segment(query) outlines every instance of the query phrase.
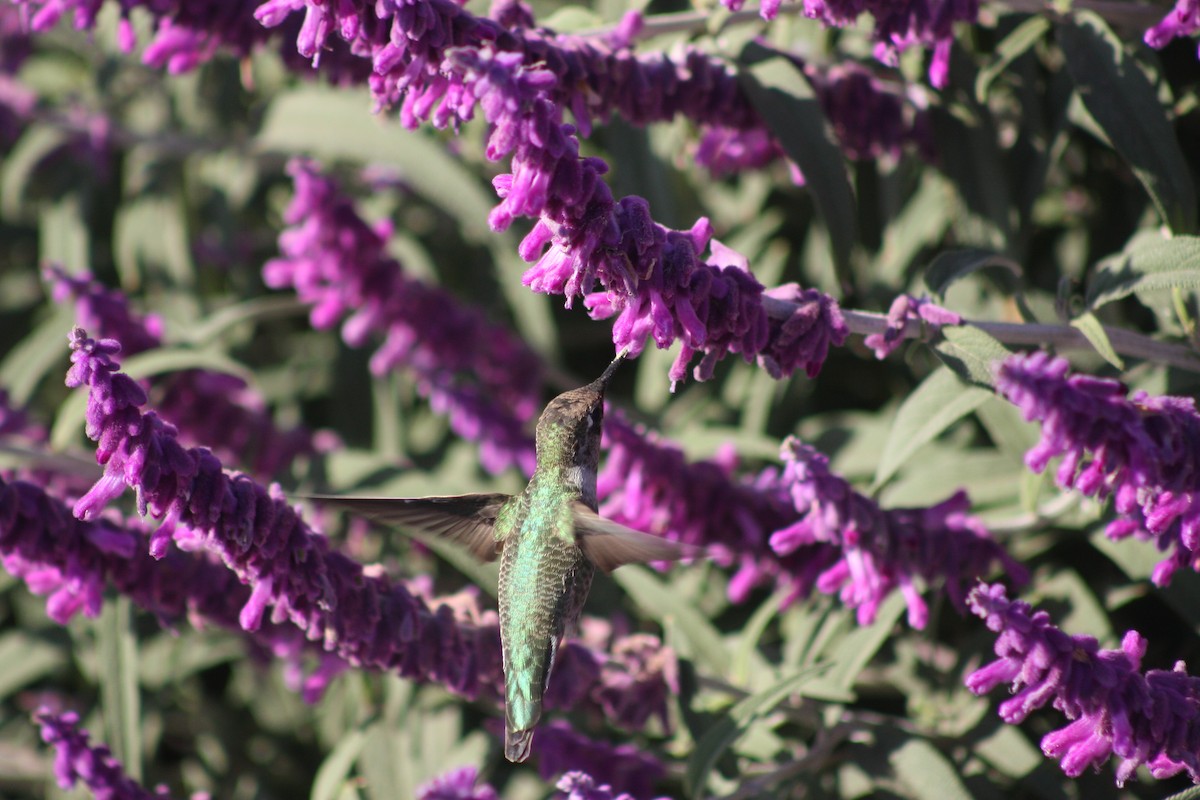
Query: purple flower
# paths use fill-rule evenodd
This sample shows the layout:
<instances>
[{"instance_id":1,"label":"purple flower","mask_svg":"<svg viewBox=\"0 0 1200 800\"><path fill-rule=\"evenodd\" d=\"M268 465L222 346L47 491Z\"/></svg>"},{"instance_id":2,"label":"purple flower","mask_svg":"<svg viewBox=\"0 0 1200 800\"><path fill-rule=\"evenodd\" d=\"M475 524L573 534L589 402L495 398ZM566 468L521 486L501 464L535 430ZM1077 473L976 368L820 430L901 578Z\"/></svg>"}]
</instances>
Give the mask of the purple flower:
<instances>
[{"instance_id":1,"label":"purple flower","mask_svg":"<svg viewBox=\"0 0 1200 800\"><path fill-rule=\"evenodd\" d=\"M308 638L353 666L391 670L404 677L437 681L462 696L499 698L503 664L495 615L447 599L433 608L415 591L330 550L329 541L313 532L284 500L277 486L268 490L241 473L223 473L220 462L207 448L182 448L173 429L152 413L140 413L145 396L111 358L120 348L114 340L93 341L79 328L72 333L73 364L67 384L89 387L87 422L89 435L98 442L98 460L106 466L105 475L75 506L76 516L91 520L128 485L137 491L139 511L164 520L149 542L152 555L164 556L172 539L184 550L204 549L217 556L251 590L238 615L241 627L254 632L265 622L293 624ZM574 682L598 679L595 668L559 678ZM593 687L584 684L578 697L603 710L590 696ZM598 654L590 659L593 666L603 659Z\"/></svg>"},{"instance_id":2,"label":"purple flower","mask_svg":"<svg viewBox=\"0 0 1200 800\"><path fill-rule=\"evenodd\" d=\"M986 620L988 628L999 635L994 649L998 659L967 676L966 686L978 695L1007 683L1014 695L1000 705L1000 717L1012 724L1020 723L1033 711L1050 703L1072 723L1043 737L1041 745L1045 755L1059 759L1066 775L1077 778L1088 766L1100 767L1112 754L1121 758L1115 781L1121 787L1143 763L1157 779L1165 778L1186 770L1194 782L1200 782L1200 678L1189 675L1180 661L1173 670L1140 670L1147 643L1135 630L1126 633L1120 650L1101 650L1094 637L1068 634L1055 627L1046 611L1035 611L1025 602L1008 600L1003 585L980 585L971 592L968 602L973 612Z\"/></svg>"},{"instance_id":3,"label":"purple flower","mask_svg":"<svg viewBox=\"0 0 1200 800\"><path fill-rule=\"evenodd\" d=\"M459 302L450 293L411 278L385 250L390 228L386 223L372 227L358 216L350 200L311 164L295 160L289 167L297 189L285 216L291 227L280 235L282 257L269 261L263 268L264 281L273 288L293 287L302 301L313 304L310 319L316 328L330 328L342 320L342 336L350 346L363 346L372 332L384 338L371 360L371 370L378 376L404 365L415 373L418 391L430 400L433 409L450 417L452 429L463 437L481 443L481 463L493 472L515 463L531 474L535 462L532 441L523 427L540 409L541 361L526 345L506 329L487 320L481 312Z\"/></svg>"},{"instance_id":4,"label":"purple flower","mask_svg":"<svg viewBox=\"0 0 1200 800\"><path fill-rule=\"evenodd\" d=\"M54 770L59 786L64 789L71 789L80 781L100 800L147 800L170 797L165 787L159 786L151 793L125 774L122 765L112 755L108 747L103 745L91 746L88 741L88 732L78 726L79 716L73 712L55 713L46 708L41 708L32 717L41 728L42 739L56 749Z\"/></svg>"},{"instance_id":5,"label":"purple flower","mask_svg":"<svg viewBox=\"0 0 1200 800\"><path fill-rule=\"evenodd\" d=\"M665 773L664 766L655 758L642 752L631 743L615 745L590 739L576 731L566 722L555 720L542 727L532 748L538 757L538 770L544 781L569 772L584 772L609 785L614 791L625 792L635 797L646 797Z\"/></svg>"},{"instance_id":6,"label":"purple flower","mask_svg":"<svg viewBox=\"0 0 1200 800\"><path fill-rule=\"evenodd\" d=\"M1156 398L1140 391L1127 400L1125 387L1118 382L1085 375L1068 376L1067 360L1040 353L1010 356L997 370L997 388L1030 419L1042 423L1042 441L1025 455L1026 464L1035 472L1042 472L1053 457L1063 457L1055 475L1058 485L1100 498L1112 496L1116 517L1105 530L1113 540L1131 536L1153 542L1169 555L1153 570L1154 583L1165 586L1180 567L1200 568L1200 417L1191 398L1165 396Z\"/></svg>"},{"instance_id":7,"label":"purple flower","mask_svg":"<svg viewBox=\"0 0 1200 800\"><path fill-rule=\"evenodd\" d=\"M478 774L476 768L471 766L465 766L450 771L430 780L417 788L417 800L496 800L498 794L489 784L478 784Z\"/></svg>"},{"instance_id":8,"label":"purple flower","mask_svg":"<svg viewBox=\"0 0 1200 800\"><path fill-rule=\"evenodd\" d=\"M922 629L928 620L927 606L921 596L921 586L939 583L955 607L964 610L969 585L999 565L1016 583L1027 580L1027 572L994 541L982 523L967 513L971 502L962 490L933 507L884 509L829 470L828 458L791 436L782 446L782 456L787 463L780 482L790 495L800 520L771 534L771 547L782 556L808 548L834 545L838 557L817 579L816 587L824 593L838 592L845 605L858 610L859 624L871 624L885 597L898 587L907 602L909 624Z\"/></svg>"},{"instance_id":9,"label":"purple flower","mask_svg":"<svg viewBox=\"0 0 1200 800\"><path fill-rule=\"evenodd\" d=\"M874 350L876 357L882 360L896 350L904 340L904 331L909 320L928 325L936 331L944 325L957 325L962 323L962 316L934 304L929 298L917 298L910 295L900 295L893 302L887 314L887 328L883 334L871 334L865 338L865 344Z\"/></svg>"},{"instance_id":10,"label":"purple flower","mask_svg":"<svg viewBox=\"0 0 1200 800\"><path fill-rule=\"evenodd\" d=\"M625 793L617 794L611 786L606 784L600 784L589 774L577 771L567 773L555 786L562 794L556 795L555 800L636 800L635 796ZM660 798L657 800L668 800L668 798Z\"/></svg>"},{"instance_id":11,"label":"purple flower","mask_svg":"<svg viewBox=\"0 0 1200 800\"><path fill-rule=\"evenodd\" d=\"M1173 38L1191 36L1200 30L1200 0L1177 0L1174 8L1161 22L1147 30L1144 36L1145 43L1152 48L1159 49L1164 48Z\"/></svg>"}]
</instances>

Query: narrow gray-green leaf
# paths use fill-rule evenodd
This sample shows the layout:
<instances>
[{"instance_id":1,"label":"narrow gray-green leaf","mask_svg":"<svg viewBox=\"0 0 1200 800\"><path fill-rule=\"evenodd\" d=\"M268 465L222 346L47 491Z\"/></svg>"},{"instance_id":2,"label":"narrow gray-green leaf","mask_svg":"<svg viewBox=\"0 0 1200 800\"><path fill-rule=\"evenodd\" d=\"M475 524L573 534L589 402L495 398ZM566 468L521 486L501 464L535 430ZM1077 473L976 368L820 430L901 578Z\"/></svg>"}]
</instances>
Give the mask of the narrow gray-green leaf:
<instances>
[{"instance_id":1,"label":"narrow gray-green leaf","mask_svg":"<svg viewBox=\"0 0 1200 800\"><path fill-rule=\"evenodd\" d=\"M1124 369L1124 363L1114 349L1103 326L1095 315L1090 312L1085 312L1070 322L1071 326L1079 330L1105 360L1118 369Z\"/></svg>"},{"instance_id":2,"label":"narrow gray-green leaf","mask_svg":"<svg viewBox=\"0 0 1200 800\"><path fill-rule=\"evenodd\" d=\"M0 385L8 391L12 403L19 407L27 405L39 383L52 371L56 371L58 380L62 380L70 364L69 360L68 337L75 319L74 308L69 305L62 305L55 308L52 314L41 322L11 349L0 363Z\"/></svg>"},{"instance_id":3,"label":"narrow gray-green leaf","mask_svg":"<svg viewBox=\"0 0 1200 800\"><path fill-rule=\"evenodd\" d=\"M975 85L975 96L978 103L986 103L992 82L1001 74L1017 59L1045 37L1051 24L1045 15L1033 15L1016 27L996 46L994 59L977 73Z\"/></svg>"},{"instance_id":4,"label":"narrow gray-green leaf","mask_svg":"<svg viewBox=\"0 0 1200 800\"><path fill-rule=\"evenodd\" d=\"M890 755L889 760L901 782L910 790L905 796L921 800L971 800L972 796L960 779L956 768L940 751L927 741L919 739L911 739Z\"/></svg>"},{"instance_id":5,"label":"narrow gray-green leaf","mask_svg":"<svg viewBox=\"0 0 1200 800\"><path fill-rule=\"evenodd\" d=\"M873 491L884 485L919 450L937 437L960 419L972 412L993 396L991 391L963 383L955 373L948 368L942 368L931 374L906 399L897 412L881 456L872 487Z\"/></svg>"},{"instance_id":6,"label":"narrow gray-green leaf","mask_svg":"<svg viewBox=\"0 0 1200 800\"><path fill-rule=\"evenodd\" d=\"M1176 234L1197 232L1197 191L1177 137L1163 107L1158 100L1156 89L1102 18L1093 12L1076 10L1073 19L1065 19L1056 26L1056 34L1064 54L1068 71L1085 106L1112 146L1130 166L1147 191L1163 221Z\"/></svg>"},{"instance_id":7,"label":"narrow gray-green leaf","mask_svg":"<svg viewBox=\"0 0 1200 800\"><path fill-rule=\"evenodd\" d=\"M778 592L767 598L743 627L734 655L730 675L735 684L744 685L749 678L749 670L752 662L751 658L758 645L759 640L769 624L780 612L780 607L785 595Z\"/></svg>"},{"instance_id":8,"label":"narrow gray-green leaf","mask_svg":"<svg viewBox=\"0 0 1200 800\"><path fill-rule=\"evenodd\" d=\"M310 800L337 800L349 778L350 771L361 752L366 739L366 733L362 729L351 731L342 738L321 764L317 771L311 791Z\"/></svg>"},{"instance_id":9,"label":"narrow gray-green leaf","mask_svg":"<svg viewBox=\"0 0 1200 800\"><path fill-rule=\"evenodd\" d=\"M1200 289L1200 236L1179 236L1170 239L1152 238L1138 238L1122 253L1103 259L1098 265L1088 287L1086 300L1088 308L1092 310L1140 291L1173 289Z\"/></svg>"},{"instance_id":10,"label":"narrow gray-green leaf","mask_svg":"<svg viewBox=\"0 0 1200 800\"><path fill-rule=\"evenodd\" d=\"M697 743L689 760L685 774L685 785L687 793L693 797L702 797L710 773L719 759L756 721L798 690L825 667L814 665L784 679L774 686L740 701L714 724Z\"/></svg>"},{"instance_id":11,"label":"narrow gray-green leaf","mask_svg":"<svg viewBox=\"0 0 1200 800\"><path fill-rule=\"evenodd\" d=\"M27 631L15 630L0 638L0 699L6 698L15 691L44 676L63 667L66 663L66 650L36 637Z\"/></svg>"},{"instance_id":12,"label":"narrow gray-green leaf","mask_svg":"<svg viewBox=\"0 0 1200 800\"><path fill-rule=\"evenodd\" d=\"M1012 354L998 340L976 327L968 325L943 327L942 339L934 345L934 349L940 359L962 379L979 386L990 388L994 385L993 365Z\"/></svg>"},{"instance_id":13,"label":"narrow gray-green leaf","mask_svg":"<svg viewBox=\"0 0 1200 800\"><path fill-rule=\"evenodd\" d=\"M836 270L844 289L850 286L850 255L857 237L857 219L856 202L843 155L818 99L800 67L789 58L752 41L743 49L739 61L739 80L755 108L786 153L800 168L817 207L829 232Z\"/></svg>"},{"instance_id":14,"label":"narrow gray-green leaf","mask_svg":"<svg viewBox=\"0 0 1200 800\"><path fill-rule=\"evenodd\" d=\"M993 251L979 248L942 251L925 271L924 280L931 293L940 299L944 298L946 292L952 284L975 272L992 267L1002 267L1000 285L1007 291L1014 291L1022 273L1020 266L1011 259Z\"/></svg>"},{"instance_id":15,"label":"narrow gray-green leaf","mask_svg":"<svg viewBox=\"0 0 1200 800\"><path fill-rule=\"evenodd\" d=\"M689 599L671 590L652 570L636 565L629 565L613 572L612 577L650 616L666 625L674 623L682 633L693 650L691 654L704 668L718 675L726 675L729 669L730 657L721 635Z\"/></svg>"},{"instance_id":16,"label":"narrow gray-green leaf","mask_svg":"<svg viewBox=\"0 0 1200 800\"><path fill-rule=\"evenodd\" d=\"M128 774L135 779L140 779L142 774L140 703L138 680L137 642L132 627L132 605L128 598L119 596L106 604L97 623L99 670L102 709L108 735L107 740Z\"/></svg>"}]
</instances>

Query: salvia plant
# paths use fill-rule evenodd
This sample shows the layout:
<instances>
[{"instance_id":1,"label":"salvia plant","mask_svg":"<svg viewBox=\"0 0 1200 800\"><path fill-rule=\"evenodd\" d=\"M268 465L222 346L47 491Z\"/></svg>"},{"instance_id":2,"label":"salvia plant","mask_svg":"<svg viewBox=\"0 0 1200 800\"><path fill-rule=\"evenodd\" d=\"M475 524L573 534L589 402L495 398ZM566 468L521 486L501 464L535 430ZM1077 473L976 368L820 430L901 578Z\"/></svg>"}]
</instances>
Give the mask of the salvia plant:
<instances>
[{"instance_id":1,"label":"salvia plant","mask_svg":"<svg viewBox=\"0 0 1200 800\"><path fill-rule=\"evenodd\" d=\"M547 0L0 0L0 797L488 800L706 798L1068 798L1200 796L1200 164L1200 0L847 0L563 3ZM535 472L581 491L579 526L554 552L598 575L582 614L556 606L566 638L545 640L540 721L505 750L506 702L513 732L510 638L514 584L499 593L489 531L512 530L512 508L486 499L519 495ZM469 494L463 523L379 526L318 497L408 498ZM523 570L519 591L578 600L577 577L507 556L504 570ZM552 405L543 419L585 426L534 429L550 398L590 384L580 408ZM584 535L633 537L637 553L607 556Z\"/></svg>"}]
</instances>

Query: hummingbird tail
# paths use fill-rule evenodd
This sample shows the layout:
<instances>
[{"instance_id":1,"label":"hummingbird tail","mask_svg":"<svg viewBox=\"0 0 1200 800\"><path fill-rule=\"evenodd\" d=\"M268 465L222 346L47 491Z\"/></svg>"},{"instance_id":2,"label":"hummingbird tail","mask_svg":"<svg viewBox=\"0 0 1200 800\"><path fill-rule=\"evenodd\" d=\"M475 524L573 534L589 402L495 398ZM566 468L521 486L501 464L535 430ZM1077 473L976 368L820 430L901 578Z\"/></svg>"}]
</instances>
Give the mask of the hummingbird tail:
<instances>
[{"instance_id":1,"label":"hummingbird tail","mask_svg":"<svg viewBox=\"0 0 1200 800\"><path fill-rule=\"evenodd\" d=\"M521 730L506 729L505 746L505 757L511 762L517 763L525 761L530 754L534 730L530 728Z\"/></svg>"}]
</instances>

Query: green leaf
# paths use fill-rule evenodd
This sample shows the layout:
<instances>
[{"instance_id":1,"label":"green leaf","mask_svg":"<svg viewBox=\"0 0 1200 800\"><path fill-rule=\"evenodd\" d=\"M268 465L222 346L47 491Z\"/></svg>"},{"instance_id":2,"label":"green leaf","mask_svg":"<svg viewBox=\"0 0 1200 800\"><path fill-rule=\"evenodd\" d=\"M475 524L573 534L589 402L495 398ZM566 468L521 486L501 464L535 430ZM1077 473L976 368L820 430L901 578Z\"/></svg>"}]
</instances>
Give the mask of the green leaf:
<instances>
[{"instance_id":1,"label":"green leaf","mask_svg":"<svg viewBox=\"0 0 1200 800\"><path fill-rule=\"evenodd\" d=\"M676 625L691 646L692 652L683 655L689 655L711 672L720 675L729 674L730 657L720 633L696 607L690 599L674 591L652 571L639 565L629 565L613 572L612 577L652 619L659 621L663 626Z\"/></svg>"},{"instance_id":2,"label":"green leaf","mask_svg":"<svg viewBox=\"0 0 1200 800\"><path fill-rule=\"evenodd\" d=\"M15 630L0 637L0 699L8 697L17 690L65 666L67 661L65 649L54 645L25 631Z\"/></svg>"},{"instance_id":3,"label":"green leaf","mask_svg":"<svg viewBox=\"0 0 1200 800\"><path fill-rule=\"evenodd\" d=\"M901 782L910 790L905 796L922 800L971 800L972 795L963 784L954 765L936 748L926 740L911 739L891 754L889 760Z\"/></svg>"},{"instance_id":4,"label":"green leaf","mask_svg":"<svg viewBox=\"0 0 1200 800\"><path fill-rule=\"evenodd\" d=\"M97 622L97 636L101 701L107 735L106 739L129 775L135 779L140 779L142 774L140 699L138 680L138 654L136 637L132 627L132 603L125 596L119 596L105 605Z\"/></svg>"},{"instance_id":5,"label":"green leaf","mask_svg":"<svg viewBox=\"0 0 1200 800\"><path fill-rule=\"evenodd\" d=\"M770 622L780 613L780 606L786 594L776 593L769 597L755 612L747 623L743 626L733 658L730 674L730 678L736 685L745 685L750 676L750 666L759 641Z\"/></svg>"},{"instance_id":6,"label":"green leaf","mask_svg":"<svg viewBox=\"0 0 1200 800\"><path fill-rule=\"evenodd\" d=\"M1103 326L1095 315L1090 312L1085 312L1070 322L1071 326L1079 330L1105 360L1118 369L1124 369L1124 363L1114 349Z\"/></svg>"},{"instance_id":7,"label":"green leaf","mask_svg":"<svg viewBox=\"0 0 1200 800\"><path fill-rule=\"evenodd\" d=\"M365 782L366 796L372 800L393 800L397 798L414 796L415 791L408 761L403 732L385 721L376 721L365 728L364 735L366 740L358 760L359 770Z\"/></svg>"},{"instance_id":8,"label":"green leaf","mask_svg":"<svg viewBox=\"0 0 1200 800\"><path fill-rule=\"evenodd\" d=\"M881 456L872 487L872 492L886 484L913 455L963 417L974 411L993 396L992 391L964 384L954 372L946 367L931 373L905 400L897 412Z\"/></svg>"},{"instance_id":9,"label":"green leaf","mask_svg":"<svg viewBox=\"0 0 1200 800\"><path fill-rule=\"evenodd\" d=\"M69 366L68 337L75 319L73 306L64 304L56 307L53 312L14 346L0 363L0 383L9 393L12 402L19 407L27 405L41 381L53 370L59 372L59 380L63 379Z\"/></svg>"},{"instance_id":10,"label":"green leaf","mask_svg":"<svg viewBox=\"0 0 1200 800\"><path fill-rule=\"evenodd\" d=\"M1164 798L1164 800L1200 800L1200 786L1195 786Z\"/></svg>"},{"instance_id":11,"label":"green leaf","mask_svg":"<svg viewBox=\"0 0 1200 800\"><path fill-rule=\"evenodd\" d=\"M977 248L943 251L937 256L926 270L924 278L927 287L939 300L944 298L946 292L953 283L977 271L993 267L999 267L1003 269L1000 285L1006 291L1013 292L1017 287L1017 281L1022 275L1022 270L1017 263L999 253L989 250ZM1007 277L1010 273L1016 280Z\"/></svg>"},{"instance_id":12,"label":"green leaf","mask_svg":"<svg viewBox=\"0 0 1200 800\"><path fill-rule=\"evenodd\" d=\"M1122 253L1106 258L1099 263L1088 286L1086 301L1088 310L1096 310L1102 306L1130 295L1136 292L1177 288L1188 289L1200 289L1200 237L1182 236L1166 239L1153 236L1136 238Z\"/></svg>"},{"instance_id":13,"label":"green leaf","mask_svg":"<svg viewBox=\"0 0 1200 800\"><path fill-rule=\"evenodd\" d=\"M815 204L824 221L830 236L836 271L845 290L851 286L850 256L857 237L857 217L856 202L841 149L816 96L801 68L790 58L752 41L744 48L739 59L739 81L755 108L790 158L800 167Z\"/></svg>"},{"instance_id":14,"label":"green leaf","mask_svg":"<svg viewBox=\"0 0 1200 800\"><path fill-rule=\"evenodd\" d=\"M363 730L353 730L343 737L320 765L315 776L310 796L310 800L336 800L350 777L350 771L362 750L367 736Z\"/></svg>"},{"instance_id":15,"label":"green leaf","mask_svg":"<svg viewBox=\"0 0 1200 800\"><path fill-rule=\"evenodd\" d=\"M940 359L963 380L979 386L990 388L994 385L993 369L995 364L1012 353L997 340L977 327L969 325L947 326L942 329L942 339L934 345L934 349Z\"/></svg>"},{"instance_id":16,"label":"green leaf","mask_svg":"<svg viewBox=\"0 0 1200 800\"><path fill-rule=\"evenodd\" d=\"M1197 232L1197 196L1188 163L1183 154L1174 130L1157 96L1156 89L1102 18L1091 11L1075 11L1074 18L1057 23L1056 34L1065 56L1067 68L1084 105L1111 145L1129 165L1144 186L1164 223L1176 234Z\"/></svg>"},{"instance_id":17,"label":"green leaf","mask_svg":"<svg viewBox=\"0 0 1200 800\"><path fill-rule=\"evenodd\" d=\"M702 797L709 775L719 759L753 724L800 688L822 670L824 666L811 666L803 669L765 690L740 701L714 724L697 743L687 766L684 780L687 793L693 797Z\"/></svg>"},{"instance_id":18,"label":"green leaf","mask_svg":"<svg viewBox=\"0 0 1200 800\"><path fill-rule=\"evenodd\" d=\"M1043 15L1033 15L1015 28L996 45L995 50L996 55L992 62L978 72L976 76L975 89L976 102L986 103L992 82L1001 74L1017 59L1045 37L1050 28L1050 21Z\"/></svg>"}]
</instances>

